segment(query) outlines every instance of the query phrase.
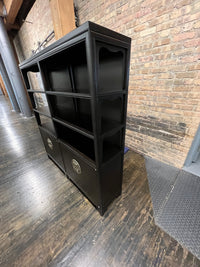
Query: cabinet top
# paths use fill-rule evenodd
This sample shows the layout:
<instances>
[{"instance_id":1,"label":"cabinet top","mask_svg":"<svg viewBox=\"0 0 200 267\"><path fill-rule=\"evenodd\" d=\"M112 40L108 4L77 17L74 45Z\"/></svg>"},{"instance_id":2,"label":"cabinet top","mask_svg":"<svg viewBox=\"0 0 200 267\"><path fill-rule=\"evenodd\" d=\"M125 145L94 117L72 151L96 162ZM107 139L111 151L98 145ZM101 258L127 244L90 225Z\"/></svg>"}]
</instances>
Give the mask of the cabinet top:
<instances>
[{"instance_id":1,"label":"cabinet top","mask_svg":"<svg viewBox=\"0 0 200 267\"><path fill-rule=\"evenodd\" d=\"M44 49L35 54L21 63L20 62L19 67L22 69L29 67L33 64L36 64L38 58L42 56L42 59L45 55L47 52L49 57L50 55L50 51L60 46L86 32L91 32L98 33L104 36L108 36L116 40L129 44L131 43L131 38L104 27L92 22L88 21L83 24L55 42Z\"/></svg>"}]
</instances>

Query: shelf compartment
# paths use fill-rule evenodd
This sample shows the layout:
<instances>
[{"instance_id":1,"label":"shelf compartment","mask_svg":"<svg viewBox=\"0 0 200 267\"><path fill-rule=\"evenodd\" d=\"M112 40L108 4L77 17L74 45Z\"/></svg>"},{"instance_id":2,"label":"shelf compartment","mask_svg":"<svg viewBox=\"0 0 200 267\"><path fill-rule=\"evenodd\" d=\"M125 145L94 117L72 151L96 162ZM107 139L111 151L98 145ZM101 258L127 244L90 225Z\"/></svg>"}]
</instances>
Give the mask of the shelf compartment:
<instances>
[{"instance_id":1,"label":"shelf compartment","mask_svg":"<svg viewBox=\"0 0 200 267\"><path fill-rule=\"evenodd\" d=\"M96 207L100 205L101 198L100 197L99 183L96 169L85 162L78 154L73 152L68 146L62 143L60 143L62 154L63 156L66 173L66 174L71 181L79 188L81 192L83 192L86 196Z\"/></svg>"},{"instance_id":2,"label":"shelf compartment","mask_svg":"<svg viewBox=\"0 0 200 267\"><path fill-rule=\"evenodd\" d=\"M124 101L123 100L123 96L112 96L109 98L104 98L99 100L99 105L101 117L101 133L103 134L115 128L117 128L121 126L123 122L123 105Z\"/></svg>"},{"instance_id":3,"label":"shelf compartment","mask_svg":"<svg viewBox=\"0 0 200 267\"><path fill-rule=\"evenodd\" d=\"M64 166L63 162L60 148L59 143L58 143L56 138L47 131L46 131L41 127L39 127L40 131L44 144L47 154L56 162L58 166L60 166L62 170L64 170Z\"/></svg>"},{"instance_id":4,"label":"shelf compartment","mask_svg":"<svg viewBox=\"0 0 200 267\"><path fill-rule=\"evenodd\" d=\"M23 69L22 71L23 75L27 90L40 91L44 91L44 87L42 81L40 72L37 64L34 65L26 69Z\"/></svg>"},{"instance_id":5,"label":"shelf compartment","mask_svg":"<svg viewBox=\"0 0 200 267\"><path fill-rule=\"evenodd\" d=\"M58 119L60 119L75 126L82 128L91 133L93 132L92 122L91 107L90 100L86 99L79 99L71 97L66 97L55 95L48 95L48 99L52 107L53 112L52 116Z\"/></svg>"},{"instance_id":6,"label":"shelf compartment","mask_svg":"<svg viewBox=\"0 0 200 267\"><path fill-rule=\"evenodd\" d=\"M59 123L55 122L55 124L56 130L58 134L58 138L60 138L63 142L77 150L82 154L82 157L84 157L88 158L94 162L95 160L95 156L94 141L91 139L77 132L70 129Z\"/></svg>"},{"instance_id":7,"label":"shelf compartment","mask_svg":"<svg viewBox=\"0 0 200 267\"><path fill-rule=\"evenodd\" d=\"M57 53L49 58L44 60L40 62L41 68L44 72L46 78L47 86L49 88L45 88L49 91L64 92L82 93L89 94L89 81L87 63L86 57L86 53L85 40L73 46L68 48L64 51Z\"/></svg>"},{"instance_id":8,"label":"shelf compartment","mask_svg":"<svg viewBox=\"0 0 200 267\"><path fill-rule=\"evenodd\" d=\"M34 111L38 112L42 114L50 117L51 115L47 100L46 94L44 93L30 93L29 91L29 94Z\"/></svg>"},{"instance_id":9,"label":"shelf compartment","mask_svg":"<svg viewBox=\"0 0 200 267\"><path fill-rule=\"evenodd\" d=\"M103 138L108 137L113 135L117 132L121 130L125 127L125 124L122 124L122 125L115 127L110 130L105 132L105 133L100 136Z\"/></svg>"},{"instance_id":10,"label":"shelf compartment","mask_svg":"<svg viewBox=\"0 0 200 267\"><path fill-rule=\"evenodd\" d=\"M54 124L51 118L50 118L35 111L35 115L38 125L46 130L55 136L56 136L56 132L55 129Z\"/></svg>"},{"instance_id":11,"label":"shelf compartment","mask_svg":"<svg viewBox=\"0 0 200 267\"><path fill-rule=\"evenodd\" d=\"M113 91L109 91L106 89L107 92L98 92L98 94L97 94L99 98L105 98L110 96L123 95L127 94L127 91L123 90L125 91L117 91L113 89Z\"/></svg>"},{"instance_id":12,"label":"shelf compartment","mask_svg":"<svg viewBox=\"0 0 200 267\"><path fill-rule=\"evenodd\" d=\"M114 157L119 153L121 152L122 148L121 141L122 131L119 131L113 135L103 138L102 157L102 162L104 163Z\"/></svg>"},{"instance_id":13,"label":"shelf compartment","mask_svg":"<svg viewBox=\"0 0 200 267\"><path fill-rule=\"evenodd\" d=\"M94 137L91 132L84 130L84 129L77 126L74 126L74 125L60 119L54 118L53 117L53 121L57 122L68 128L77 132L91 139L94 139Z\"/></svg>"},{"instance_id":14,"label":"shelf compartment","mask_svg":"<svg viewBox=\"0 0 200 267\"><path fill-rule=\"evenodd\" d=\"M125 49L110 45L107 45L97 41L96 43L97 47L97 58L98 64L97 62L98 84L99 92L120 91L124 90L125 72Z\"/></svg>"}]
</instances>

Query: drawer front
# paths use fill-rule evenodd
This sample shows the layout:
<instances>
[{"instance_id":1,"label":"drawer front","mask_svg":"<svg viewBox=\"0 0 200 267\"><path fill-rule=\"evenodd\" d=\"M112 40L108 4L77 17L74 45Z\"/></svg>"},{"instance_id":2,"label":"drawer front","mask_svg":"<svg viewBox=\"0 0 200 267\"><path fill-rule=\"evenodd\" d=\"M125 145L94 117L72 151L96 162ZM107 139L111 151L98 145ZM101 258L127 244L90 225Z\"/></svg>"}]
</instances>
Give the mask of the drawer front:
<instances>
[{"instance_id":1,"label":"drawer front","mask_svg":"<svg viewBox=\"0 0 200 267\"><path fill-rule=\"evenodd\" d=\"M59 145L59 144L56 139L53 135L51 135L45 131L40 128L40 131L43 141L47 154L49 154L62 169L64 169L64 166L62 158L61 151Z\"/></svg>"},{"instance_id":2,"label":"drawer front","mask_svg":"<svg viewBox=\"0 0 200 267\"><path fill-rule=\"evenodd\" d=\"M97 171L89 165L78 156L74 153L66 146L64 144L60 144L62 152L65 169L66 173L68 176L75 184L85 195L96 207L100 206L100 191L98 179Z\"/></svg>"}]
</instances>

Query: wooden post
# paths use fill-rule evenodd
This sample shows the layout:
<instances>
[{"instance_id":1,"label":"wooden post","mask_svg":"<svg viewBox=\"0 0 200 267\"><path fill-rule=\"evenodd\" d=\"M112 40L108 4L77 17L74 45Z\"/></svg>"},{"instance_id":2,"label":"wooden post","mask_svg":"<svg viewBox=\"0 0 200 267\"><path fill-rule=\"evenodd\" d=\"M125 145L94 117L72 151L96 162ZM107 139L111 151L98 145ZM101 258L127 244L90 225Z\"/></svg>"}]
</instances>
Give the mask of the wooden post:
<instances>
[{"instance_id":1,"label":"wooden post","mask_svg":"<svg viewBox=\"0 0 200 267\"><path fill-rule=\"evenodd\" d=\"M8 97L8 94L6 89L1 75L0 76L0 87L2 91L3 94L7 97Z\"/></svg>"},{"instance_id":2,"label":"wooden post","mask_svg":"<svg viewBox=\"0 0 200 267\"><path fill-rule=\"evenodd\" d=\"M23 2L23 0L4 0L4 4L6 8L7 12L7 18L6 16L7 23L14 24L16 17L21 6Z\"/></svg>"},{"instance_id":3,"label":"wooden post","mask_svg":"<svg viewBox=\"0 0 200 267\"><path fill-rule=\"evenodd\" d=\"M71 31L76 28L75 23L75 18L74 9L73 0L50 0L50 4L52 17L53 21L55 36L56 39L63 37L63 36Z\"/></svg>"}]
</instances>

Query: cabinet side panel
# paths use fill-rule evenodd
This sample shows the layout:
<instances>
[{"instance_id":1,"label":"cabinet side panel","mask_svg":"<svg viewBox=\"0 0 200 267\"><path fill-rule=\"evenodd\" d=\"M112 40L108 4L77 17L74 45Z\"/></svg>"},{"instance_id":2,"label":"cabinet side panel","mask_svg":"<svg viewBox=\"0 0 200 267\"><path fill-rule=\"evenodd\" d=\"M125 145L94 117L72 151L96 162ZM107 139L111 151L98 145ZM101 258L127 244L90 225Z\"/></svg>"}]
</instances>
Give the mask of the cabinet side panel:
<instances>
[{"instance_id":1,"label":"cabinet side panel","mask_svg":"<svg viewBox=\"0 0 200 267\"><path fill-rule=\"evenodd\" d=\"M106 164L103 168L101 172L102 178L101 176L102 196L103 207L107 207L113 200L121 194L122 184L122 171L121 173L122 165L122 154L120 154L107 163Z\"/></svg>"}]
</instances>

